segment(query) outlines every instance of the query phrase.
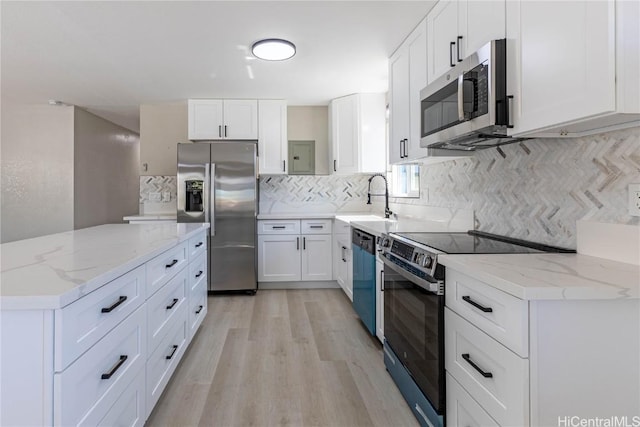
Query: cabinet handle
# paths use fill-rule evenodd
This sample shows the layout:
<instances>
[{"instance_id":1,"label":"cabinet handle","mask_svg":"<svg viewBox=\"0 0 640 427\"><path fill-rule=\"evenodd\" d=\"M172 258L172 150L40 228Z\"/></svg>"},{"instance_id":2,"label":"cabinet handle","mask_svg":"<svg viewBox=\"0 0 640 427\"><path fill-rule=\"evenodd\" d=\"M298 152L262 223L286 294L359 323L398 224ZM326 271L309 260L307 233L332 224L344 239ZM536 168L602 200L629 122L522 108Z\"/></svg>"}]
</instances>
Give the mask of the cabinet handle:
<instances>
[{"instance_id":1,"label":"cabinet handle","mask_svg":"<svg viewBox=\"0 0 640 427\"><path fill-rule=\"evenodd\" d=\"M457 60L458 62L462 62L462 60L460 57L460 43L463 38L463 36L458 36L457 39L457 48L456 46L457 54Z\"/></svg>"},{"instance_id":2,"label":"cabinet handle","mask_svg":"<svg viewBox=\"0 0 640 427\"><path fill-rule=\"evenodd\" d=\"M174 266L174 265L178 263L178 260L177 259L173 259L173 260L170 264L166 264L165 267L166 268L170 268Z\"/></svg>"},{"instance_id":3,"label":"cabinet handle","mask_svg":"<svg viewBox=\"0 0 640 427\"><path fill-rule=\"evenodd\" d=\"M453 61L453 48L456 43L454 42L450 42L450 66L452 67L456 66L455 65Z\"/></svg>"},{"instance_id":4,"label":"cabinet handle","mask_svg":"<svg viewBox=\"0 0 640 427\"><path fill-rule=\"evenodd\" d=\"M203 273L203 271L201 270L195 275L195 279L196 278L200 277Z\"/></svg>"},{"instance_id":5,"label":"cabinet handle","mask_svg":"<svg viewBox=\"0 0 640 427\"><path fill-rule=\"evenodd\" d=\"M286 172L286 162L287 161L283 160L283 172Z\"/></svg>"},{"instance_id":6,"label":"cabinet handle","mask_svg":"<svg viewBox=\"0 0 640 427\"><path fill-rule=\"evenodd\" d=\"M506 120L507 126L507 128L513 128L514 126L511 122L512 112L512 108L514 96L512 95L507 95L507 110L506 112L507 116Z\"/></svg>"},{"instance_id":7,"label":"cabinet handle","mask_svg":"<svg viewBox=\"0 0 640 427\"><path fill-rule=\"evenodd\" d=\"M126 355L121 355L117 363L112 367L110 371L101 375L101 379L106 380L111 378L124 363L128 358L128 356Z\"/></svg>"},{"instance_id":8,"label":"cabinet handle","mask_svg":"<svg viewBox=\"0 0 640 427\"><path fill-rule=\"evenodd\" d=\"M299 237L297 237L296 240L296 249L298 250L300 249L299 245L300 241Z\"/></svg>"},{"instance_id":9,"label":"cabinet handle","mask_svg":"<svg viewBox=\"0 0 640 427\"><path fill-rule=\"evenodd\" d=\"M323 229L323 226L321 225L310 225L310 228L313 229Z\"/></svg>"},{"instance_id":10,"label":"cabinet handle","mask_svg":"<svg viewBox=\"0 0 640 427\"><path fill-rule=\"evenodd\" d=\"M120 305L125 301L127 300L127 296L120 296L118 300L114 304L109 307L105 308L102 308L101 311L103 313L109 313L119 306Z\"/></svg>"},{"instance_id":11,"label":"cabinet handle","mask_svg":"<svg viewBox=\"0 0 640 427\"><path fill-rule=\"evenodd\" d=\"M470 296L463 296L462 299L473 306L486 313L492 312L493 311L491 307L485 307L476 302L472 300Z\"/></svg>"},{"instance_id":12,"label":"cabinet handle","mask_svg":"<svg viewBox=\"0 0 640 427\"><path fill-rule=\"evenodd\" d=\"M167 308L165 309L169 310L173 308L177 303L180 300L175 298L171 301L173 302L169 305L165 307Z\"/></svg>"},{"instance_id":13,"label":"cabinet handle","mask_svg":"<svg viewBox=\"0 0 640 427\"><path fill-rule=\"evenodd\" d=\"M347 248L344 246L342 246L341 249L341 254L342 260L343 262L347 262L348 261L344 258L346 258L344 254Z\"/></svg>"},{"instance_id":14,"label":"cabinet handle","mask_svg":"<svg viewBox=\"0 0 640 427\"><path fill-rule=\"evenodd\" d=\"M384 270L381 270L380 273L381 288L381 292L384 292Z\"/></svg>"},{"instance_id":15,"label":"cabinet handle","mask_svg":"<svg viewBox=\"0 0 640 427\"><path fill-rule=\"evenodd\" d=\"M408 158L408 139L405 138L403 141L404 147L404 157L407 158Z\"/></svg>"},{"instance_id":16,"label":"cabinet handle","mask_svg":"<svg viewBox=\"0 0 640 427\"><path fill-rule=\"evenodd\" d=\"M403 139L399 140L400 150L400 157L401 159L404 158L403 151L403 140L401 140Z\"/></svg>"},{"instance_id":17,"label":"cabinet handle","mask_svg":"<svg viewBox=\"0 0 640 427\"><path fill-rule=\"evenodd\" d=\"M203 305L200 305L198 309L198 310L195 311L195 314L199 314L202 310L203 309Z\"/></svg>"},{"instance_id":18,"label":"cabinet handle","mask_svg":"<svg viewBox=\"0 0 640 427\"><path fill-rule=\"evenodd\" d=\"M337 172L337 168L336 163L337 162L334 158L333 162L333 166L334 172Z\"/></svg>"},{"instance_id":19,"label":"cabinet handle","mask_svg":"<svg viewBox=\"0 0 640 427\"><path fill-rule=\"evenodd\" d=\"M303 237L303 250L306 250L306 237Z\"/></svg>"},{"instance_id":20,"label":"cabinet handle","mask_svg":"<svg viewBox=\"0 0 640 427\"><path fill-rule=\"evenodd\" d=\"M493 376L491 372L486 372L484 371L477 365L472 361L469 354L461 354L462 358L468 363L484 377L487 378L492 378Z\"/></svg>"},{"instance_id":21,"label":"cabinet handle","mask_svg":"<svg viewBox=\"0 0 640 427\"><path fill-rule=\"evenodd\" d=\"M272 229L285 229L285 226L272 226Z\"/></svg>"},{"instance_id":22,"label":"cabinet handle","mask_svg":"<svg viewBox=\"0 0 640 427\"><path fill-rule=\"evenodd\" d=\"M222 137L222 132L221 128L222 128L220 124L219 127L219 137Z\"/></svg>"},{"instance_id":23,"label":"cabinet handle","mask_svg":"<svg viewBox=\"0 0 640 427\"><path fill-rule=\"evenodd\" d=\"M196 244L195 247L197 248L203 245L203 242L200 242Z\"/></svg>"},{"instance_id":24,"label":"cabinet handle","mask_svg":"<svg viewBox=\"0 0 640 427\"><path fill-rule=\"evenodd\" d=\"M178 345L173 345L172 348L172 352L168 355L166 356L166 360L168 360L172 359L174 355L178 348Z\"/></svg>"},{"instance_id":25,"label":"cabinet handle","mask_svg":"<svg viewBox=\"0 0 640 427\"><path fill-rule=\"evenodd\" d=\"M225 125L224 128L224 136L226 139L227 135L227 125Z\"/></svg>"}]
</instances>

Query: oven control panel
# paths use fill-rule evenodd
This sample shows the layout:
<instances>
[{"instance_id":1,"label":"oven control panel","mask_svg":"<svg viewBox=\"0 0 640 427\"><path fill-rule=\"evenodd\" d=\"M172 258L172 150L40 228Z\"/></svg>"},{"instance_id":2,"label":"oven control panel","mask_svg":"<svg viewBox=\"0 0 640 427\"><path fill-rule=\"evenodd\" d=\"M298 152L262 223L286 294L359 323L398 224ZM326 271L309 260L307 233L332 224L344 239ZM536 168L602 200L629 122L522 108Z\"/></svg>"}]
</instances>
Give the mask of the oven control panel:
<instances>
[{"instance_id":1,"label":"oven control panel","mask_svg":"<svg viewBox=\"0 0 640 427\"><path fill-rule=\"evenodd\" d=\"M435 278L436 274L436 254L429 251L393 237L394 236L383 236L381 248L383 254L387 255L387 259L402 261L398 263L401 264L408 270L416 270Z\"/></svg>"}]
</instances>

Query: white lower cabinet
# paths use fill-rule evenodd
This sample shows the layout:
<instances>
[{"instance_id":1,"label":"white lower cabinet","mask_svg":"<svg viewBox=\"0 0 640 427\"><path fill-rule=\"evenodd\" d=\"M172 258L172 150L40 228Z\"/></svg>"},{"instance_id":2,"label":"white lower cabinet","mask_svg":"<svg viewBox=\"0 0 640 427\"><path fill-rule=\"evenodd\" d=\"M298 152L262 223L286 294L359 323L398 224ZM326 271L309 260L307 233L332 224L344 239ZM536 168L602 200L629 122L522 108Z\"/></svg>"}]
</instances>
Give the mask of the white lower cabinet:
<instances>
[{"instance_id":1,"label":"white lower cabinet","mask_svg":"<svg viewBox=\"0 0 640 427\"><path fill-rule=\"evenodd\" d=\"M131 383L102 418L96 422L87 419L86 426L103 426L107 427L114 426L143 426L146 418L145 373L143 369Z\"/></svg>"},{"instance_id":2,"label":"white lower cabinet","mask_svg":"<svg viewBox=\"0 0 640 427\"><path fill-rule=\"evenodd\" d=\"M334 278L352 302L353 299L352 272L351 245L351 237L350 224L346 222L336 219L334 222L333 232L333 252Z\"/></svg>"},{"instance_id":3,"label":"white lower cabinet","mask_svg":"<svg viewBox=\"0 0 640 427\"><path fill-rule=\"evenodd\" d=\"M258 220L258 282L325 281L331 281L333 276L332 255L331 220Z\"/></svg>"},{"instance_id":4,"label":"white lower cabinet","mask_svg":"<svg viewBox=\"0 0 640 427\"><path fill-rule=\"evenodd\" d=\"M382 342L384 341L384 264L381 259L376 256L376 335L378 339Z\"/></svg>"},{"instance_id":5,"label":"white lower cabinet","mask_svg":"<svg viewBox=\"0 0 640 427\"><path fill-rule=\"evenodd\" d=\"M446 410L447 424L455 426L497 427L500 425L495 421L488 414L471 396L448 372L446 375Z\"/></svg>"}]
</instances>

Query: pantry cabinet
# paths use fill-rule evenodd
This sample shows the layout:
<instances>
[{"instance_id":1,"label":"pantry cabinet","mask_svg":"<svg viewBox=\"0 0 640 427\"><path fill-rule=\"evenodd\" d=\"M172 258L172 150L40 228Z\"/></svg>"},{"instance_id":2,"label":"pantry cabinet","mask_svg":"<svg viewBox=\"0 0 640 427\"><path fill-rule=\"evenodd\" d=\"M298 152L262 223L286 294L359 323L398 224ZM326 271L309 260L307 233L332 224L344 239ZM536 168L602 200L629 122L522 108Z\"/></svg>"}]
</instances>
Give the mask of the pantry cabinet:
<instances>
[{"instance_id":1,"label":"pantry cabinet","mask_svg":"<svg viewBox=\"0 0 640 427\"><path fill-rule=\"evenodd\" d=\"M287 160L288 156L287 121L287 105L285 100L258 100L258 122L259 128L258 147L259 169L260 174L277 175L286 175L288 170Z\"/></svg>"},{"instance_id":2,"label":"pantry cabinet","mask_svg":"<svg viewBox=\"0 0 640 427\"><path fill-rule=\"evenodd\" d=\"M506 0L490 0L484 1L462 0L440 0L427 16L428 64L427 80L429 84L491 40L504 38L506 33Z\"/></svg>"},{"instance_id":3,"label":"pantry cabinet","mask_svg":"<svg viewBox=\"0 0 640 427\"><path fill-rule=\"evenodd\" d=\"M638 2L606 0L566 2L538 1L507 1L507 24L508 92L515 96L512 110L514 127L512 131L513 135L554 137L563 136L580 136L621 126L638 125L640 117L640 49L638 49L640 9Z\"/></svg>"},{"instance_id":4,"label":"pantry cabinet","mask_svg":"<svg viewBox=\"0 0 640 427\"><path fill-rule=\"evenodd\" d=\"M385 115L386 107L385 94L355 94L331 100L329 107L329 122L330 130L329 135L330 141L332 174L349 175L357 173L367 173L384 172L386 168L385 129Z\"/></svg>"},{"instance_id":5,"label":"pantry cabinet","mask_svg":"<svg viewBox=\"0 0 640 427\"><path fill-rule=\"evenodd\" d=\"M258 100L189 99L188 104L188 139L193 140L211 140L230 139L249 140L258 139Z\"/></svg>"},{"instance_id":6,"label":"pantry cabinet","mask_svg":"<svg viewBox=\"0 0 640 427\"><path fill-rule=\"evenodd\" d=\"M333 273L332 268L331 220L325 219L311 220L292 219L294 220L258 220L258 282L331 281Z\"/></svg>"}]
</instances>

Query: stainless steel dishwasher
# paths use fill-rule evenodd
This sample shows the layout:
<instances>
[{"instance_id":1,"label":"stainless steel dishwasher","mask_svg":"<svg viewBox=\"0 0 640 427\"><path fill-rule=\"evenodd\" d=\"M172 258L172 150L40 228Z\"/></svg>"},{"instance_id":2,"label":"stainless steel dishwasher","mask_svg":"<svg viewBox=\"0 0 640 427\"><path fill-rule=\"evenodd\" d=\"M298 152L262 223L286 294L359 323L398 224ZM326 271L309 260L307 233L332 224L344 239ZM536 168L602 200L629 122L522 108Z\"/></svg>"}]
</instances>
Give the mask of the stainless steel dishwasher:
<instances>
[{"instance_id":1,"label":"stainless steel dishwasher","mask_svg":"<svg viewBox=\"0 0 640 427\"><path fill-rule=\"evenodd\" d=\"M352 244L353 252L352 256L353 264L353 306L356 312L366 327L372 335L376 335L376 269L375 246L375 237L372 235L361 230L352 228Z\"/></svg>"}]
</instances>

